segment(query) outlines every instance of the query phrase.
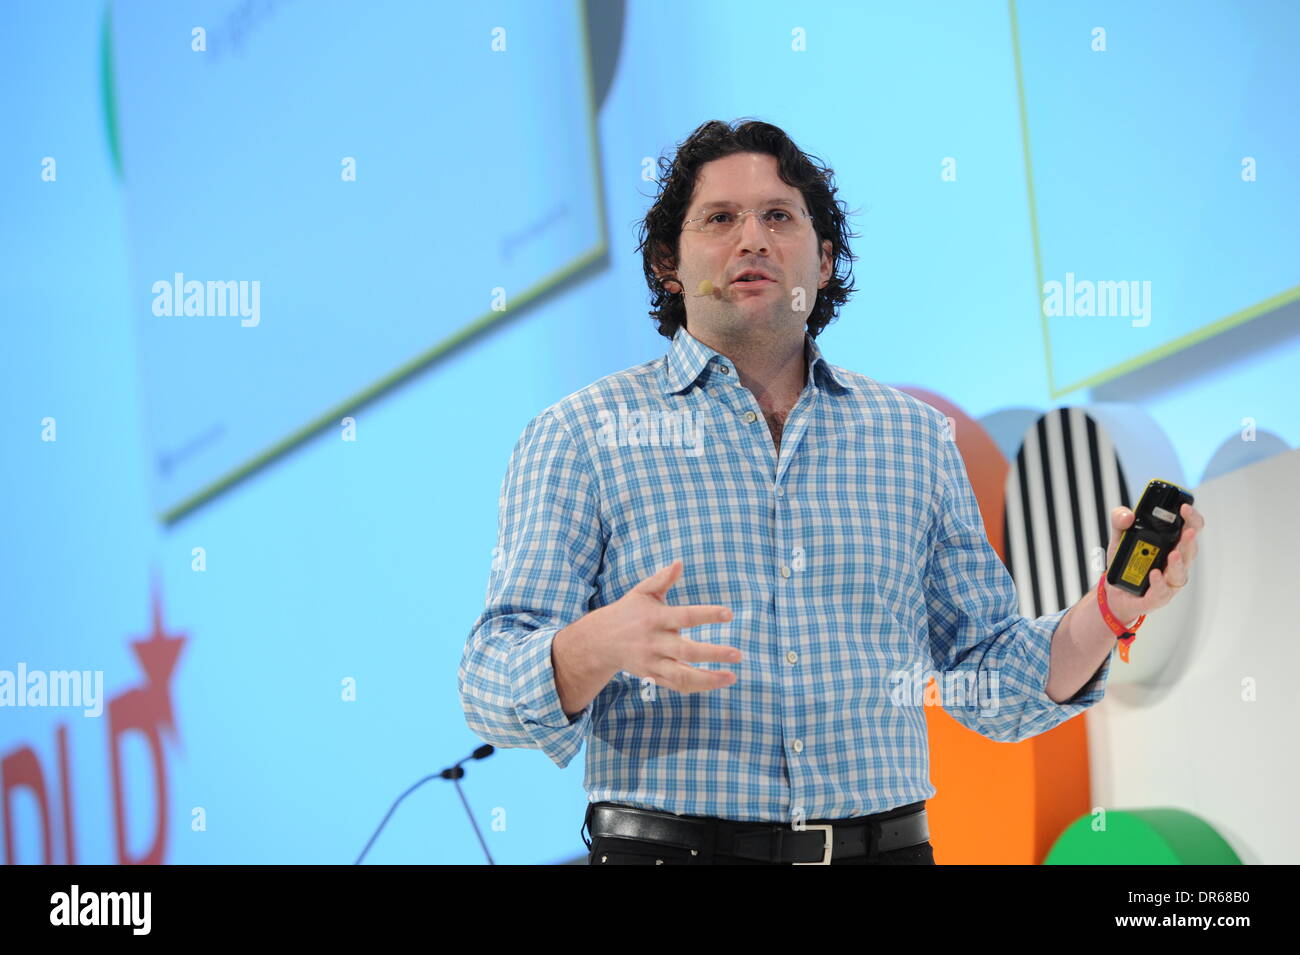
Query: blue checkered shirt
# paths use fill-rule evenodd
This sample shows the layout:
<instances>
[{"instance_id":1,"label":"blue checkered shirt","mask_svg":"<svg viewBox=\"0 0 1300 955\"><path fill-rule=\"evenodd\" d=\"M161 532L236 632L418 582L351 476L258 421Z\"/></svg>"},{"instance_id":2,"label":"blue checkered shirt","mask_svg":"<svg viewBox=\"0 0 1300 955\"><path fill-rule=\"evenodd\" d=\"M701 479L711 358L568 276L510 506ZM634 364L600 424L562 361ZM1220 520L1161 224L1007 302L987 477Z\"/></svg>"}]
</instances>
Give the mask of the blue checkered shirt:
<instances>
[{"instance_id":1,"label":"blue checkered shirt","mask_svg":"<svg viewBox=\"0 0 1300 955\"><path fill-rule=\"evenodd\" d=\"M501 490L499 533L483 611L471 628L457 677L468 726L496 746L539 748L563 768L587 742L584 784L589 798L689 815L784 822L852 818L933 797L924 704L937 698L960 723L996 741L1016 742L1046 731L1102 699L1110 658L1074 698L1058 705L1046 693L1052 635L1065 610L1030 620L1020 615L1013 581L986 537L975 497L946 418L928 404L862 375L829 364L806 334L807 382L785 424L778 455L760 406L726 359L682 329L664 356L604 378L545 409L528 424L515 446ZM690 638L739 647L741 662L695 664L735 672L738 681L726 688L684 695L621 671L576 717L565 716L555 686L550 647L556 631L618 598L678 557L685 565L667 603L727 605L734 619L681 631Z\"/></svg>"}]
</instances>

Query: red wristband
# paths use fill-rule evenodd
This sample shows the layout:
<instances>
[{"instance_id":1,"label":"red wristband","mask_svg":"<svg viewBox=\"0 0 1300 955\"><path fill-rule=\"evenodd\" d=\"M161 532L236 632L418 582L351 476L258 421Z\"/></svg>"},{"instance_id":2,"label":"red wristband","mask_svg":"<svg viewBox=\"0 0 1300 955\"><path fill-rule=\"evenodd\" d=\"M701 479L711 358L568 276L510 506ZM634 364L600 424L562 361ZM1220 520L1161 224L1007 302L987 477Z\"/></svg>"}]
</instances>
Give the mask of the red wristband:
<instances>
[{"instance_id":1,"label":"red wristband","mask_svg":"<svg viewBox=\"0 0 1300 955\"><path fill-rule=\"evenodd\" d=\"M1145 619L1145 614L1139 616L1131 628L1125 626L1110 610L1106 593L1106 575L1104 571L1097 585L1097 602L1104 621L1116 636L1118 640L1120 657L1125 663L1129 662L1129 648L1136 636L1136 632L1140 627Z\"/></svg>"}]
</instances>

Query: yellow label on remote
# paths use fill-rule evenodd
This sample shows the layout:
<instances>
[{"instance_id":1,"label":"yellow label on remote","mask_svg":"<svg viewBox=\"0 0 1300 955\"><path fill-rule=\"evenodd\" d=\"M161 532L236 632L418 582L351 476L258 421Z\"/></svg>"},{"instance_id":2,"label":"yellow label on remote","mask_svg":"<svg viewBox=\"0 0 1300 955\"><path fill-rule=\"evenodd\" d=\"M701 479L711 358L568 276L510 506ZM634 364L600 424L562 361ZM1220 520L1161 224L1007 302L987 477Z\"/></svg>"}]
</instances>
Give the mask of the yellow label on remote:
<instances>
[{"instance_id":1,"label":"yellow label on remote","mask_svg":"<svg viewBox=\"0 0 1300 955\"><path fill-rule=\"evenodd\" d=\"M1139 541L1135 545L1122 575L1122 580L1135 586L1140 586L1148 570L1161 552L1161 548L1146 541Z\"/></svg>"}]
</instances>

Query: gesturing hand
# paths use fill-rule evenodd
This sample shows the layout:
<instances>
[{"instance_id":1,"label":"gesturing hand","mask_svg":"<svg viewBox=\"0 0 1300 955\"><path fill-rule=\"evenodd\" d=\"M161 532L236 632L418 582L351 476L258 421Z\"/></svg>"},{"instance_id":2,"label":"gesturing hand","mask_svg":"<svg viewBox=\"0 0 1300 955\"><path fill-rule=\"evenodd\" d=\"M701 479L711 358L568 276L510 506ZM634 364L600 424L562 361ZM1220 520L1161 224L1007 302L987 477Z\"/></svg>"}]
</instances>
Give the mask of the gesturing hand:
<instances>
[{"instance_id":1,"label":"gesturing hand","mask_svg":"<svg viewBox=\"0 0 1300 955\"><path fill-rule=\"evenodd\" d=\"M737 648L694 641L678 631L703 624L729 621L733 617L729 608L713 605L669 606L663 598L681 576L682 562L677 560L636 585L617 601L590 613L583 621L598 638L603 657L612 671L623 670L637 677L651 679L658 685L684 694L722 688L736 682L735 673L725 670L702 670L689 664L703 662L738 662L742 656Z\"/></svg>"}]
</instances>

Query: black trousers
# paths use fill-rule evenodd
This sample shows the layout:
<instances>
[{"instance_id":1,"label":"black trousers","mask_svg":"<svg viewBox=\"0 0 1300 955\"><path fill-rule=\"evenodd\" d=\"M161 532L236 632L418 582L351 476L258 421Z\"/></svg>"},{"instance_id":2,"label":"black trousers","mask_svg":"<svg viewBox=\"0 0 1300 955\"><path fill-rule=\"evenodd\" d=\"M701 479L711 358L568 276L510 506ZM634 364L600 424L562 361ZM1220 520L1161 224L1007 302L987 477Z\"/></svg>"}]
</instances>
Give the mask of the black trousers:
<instances>
[{"instance_id":1,"label":"black trousers","mask_svg":"<svg viewBox=\"0 0 1300 955\"><path fill-rule=\"evenodd\" d=\"M588 864L593 865L764 865L781 864L742 858L712 851L711 846L703 846L693 854L692 850L653 842L611 837L593 837L589 842L586 836L595 804L589 804L583 826L583 838L589 847ZM833 865L935 865L932 845L927 841L916 845L866 856L830 859ZM921 801L862 818L882 820L912 813L925 808L925 802ZM809 824L834 823L838 820L809 820ZM711 817L682 817L708 819Z\"/></svg>"}]
</instances>

